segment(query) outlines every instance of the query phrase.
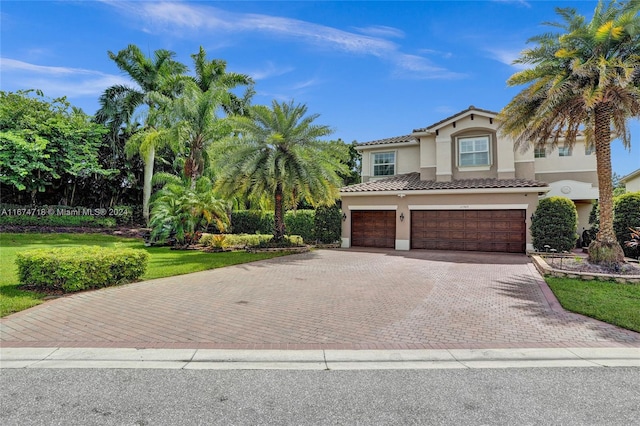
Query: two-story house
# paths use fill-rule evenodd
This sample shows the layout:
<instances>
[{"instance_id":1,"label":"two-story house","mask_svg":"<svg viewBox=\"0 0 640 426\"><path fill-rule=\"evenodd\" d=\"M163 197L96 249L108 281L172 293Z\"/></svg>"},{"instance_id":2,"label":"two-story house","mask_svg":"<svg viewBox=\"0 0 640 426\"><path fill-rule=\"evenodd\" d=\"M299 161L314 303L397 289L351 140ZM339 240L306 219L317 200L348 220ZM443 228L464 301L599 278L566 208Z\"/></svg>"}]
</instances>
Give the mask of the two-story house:
<instances>
[{"instance_id":1,"label":"two-story house","mask_svg":"<svg viewBox=\"0 0 640 426\"><path fill-rule=\"evenodd\" d=\"M385 247L399 250L422 249L521 252L533 249L529 228L539 199L550 195L561 195L572 199L577 206L579 218L578 233L589 227L588 218L593 201L598 198L595 154L585 145L584 140L578 140L571 149L562 145L552 151L533 147L525 152L515 150L513 141L498 134L497 112L471 107L425 128L418 128L408 135L360 143L357 148L362 155L362 183L342 188L341 195L343 213L342 246Z\"/></svg>"}]
</instances>

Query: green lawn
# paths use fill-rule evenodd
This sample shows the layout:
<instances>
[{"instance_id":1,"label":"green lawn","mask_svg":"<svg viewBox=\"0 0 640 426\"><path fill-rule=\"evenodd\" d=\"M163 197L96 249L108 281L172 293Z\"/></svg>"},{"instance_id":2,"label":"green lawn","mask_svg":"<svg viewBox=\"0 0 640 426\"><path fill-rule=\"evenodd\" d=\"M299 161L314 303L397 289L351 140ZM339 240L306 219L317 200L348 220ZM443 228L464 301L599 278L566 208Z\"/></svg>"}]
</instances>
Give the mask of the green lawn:
<instances>
[{"instance_id":1,"label":"green lawn","mask_svg":"<svg viewBox=\"0 0 640 426\"><path fill-rule=\"evenodd\" d=\"M284 255L278 252L258 253L234 252L208 253L197 251L185 251L171 250L167 247L145 247L142 240L117 237L99 234L34 234L30 233L22 234L0 233L0 317L29 308L42 302L43 294L18 289L17 268L15 264L16 253L23 251L38 248L57 247L67 247L87 245L143 249L150 253L150 258L146 274L142 276L144 280L178 275L271 258Z\"/></svg>"},{"instance_id":2,"label":"green lawn","mask_svg":"<svg viewBox=\"0 0 640 426\"><path fill-rule=\"evenodd\" d=\"M579 313L612 324L628 329L640 332L640 285L628 284L620 284L612 282L594 281L586 281L575 279L547 277L546 281L563 307L570 311Z\"/></svg>"}]
</instances>

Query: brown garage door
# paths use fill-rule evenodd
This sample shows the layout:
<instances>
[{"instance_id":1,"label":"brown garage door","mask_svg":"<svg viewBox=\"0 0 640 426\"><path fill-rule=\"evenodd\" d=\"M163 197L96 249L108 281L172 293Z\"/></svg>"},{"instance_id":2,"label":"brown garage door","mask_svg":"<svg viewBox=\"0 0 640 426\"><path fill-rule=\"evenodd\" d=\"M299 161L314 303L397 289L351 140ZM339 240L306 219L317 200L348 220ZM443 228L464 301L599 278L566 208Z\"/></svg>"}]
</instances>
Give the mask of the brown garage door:
<instances>
[{"instance_id":1,"label":"brown garage door","mask_svg":"<svg viewBox=\"0 0 640 426\"><path fill-rule=\"evenodd\" d=\"M352 246L370 247L395 248L395 234L396 228L395 211L351 211L351 230L352 228L351 243Z\"/></svg>"},{"instance_id":2,"label":"brown garage door","mask_svg":"<svg viewBox=\"0 0 640 426\"><path fill-rule=\"evenodd\" d=\"M411 248L422 249L458 250L525 253L526 237L525 210L435 210L431 211L411 211Z\"/></svg>"}]
</instances>

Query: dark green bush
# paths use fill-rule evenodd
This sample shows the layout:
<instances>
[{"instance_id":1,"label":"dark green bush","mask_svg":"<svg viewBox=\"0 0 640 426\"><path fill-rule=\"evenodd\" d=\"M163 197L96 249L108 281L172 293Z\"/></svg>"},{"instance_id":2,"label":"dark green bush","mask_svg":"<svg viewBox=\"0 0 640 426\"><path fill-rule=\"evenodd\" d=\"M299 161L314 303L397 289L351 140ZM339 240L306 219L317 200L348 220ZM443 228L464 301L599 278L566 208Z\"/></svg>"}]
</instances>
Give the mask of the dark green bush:
<instances>
[{"instance_id":1,"label":"dark green bush","mask_svg":"<svg viewBox=\"0 0 640 426\"><path fill-rule=\"evenodd\" d=\"M614 198L614 216L613 225L617 240L623 248L626 257L637 258L640 254L638 247L627 247L625 242L631 240L631 232L630 228L640 227L640 192L627 193Z\"/></svg>"},{"instance_id":2,"label":"dark green bush","mask_svg":"<svg viewBox=\"0 0 640 426\"><path fill-rule=\"evenodd\" d=\"M272 234L274 226L273 212L264 212L256 210L240 210L231 213L231 232L235 234L253 234L257 233L264 234Z\"/></svg>"},{"instance_id":3,"label":"dark green bush","mask_svg":"<svg viewBox=\"0 0 640 426\"><path fill-rule=\"evenodd\" d=\"M575 205L570 199L563 197L551 197L540 200L532 220L531 231L534 248L538 251L546 251L554 249L558 252L567 251L571 251L575 246L577 238L576 230L577 228L577 211Z\"/></svg>"},{"instance_id":4,"label":"dark green bush","mask_svg":"<svg viewBox=\"0 0 640 426\"><path fill-rule=\"evenodd\" d=\"M342 211L336 206L332 206L330 207L319 207L316 211L314 220L315 236L319 243L327 244L334 243L340 240L341 236L342 222Z\"/></svg>"},{"instance_id":5,"label":"dark green bush","mask_svg":"<svg viewBox=\"0 0 640 426\"><path fill-rule=\"evenodd\" d=\"M143 250L115 248L107 248L95 246L84 247L39 249L17 253L16 258L19 279L21 284L69 292L93 288L97 288L129 282L139 279L145 272L149 256L147 252Z\"/></svg>"},{"instance_id":6,"label":"dark green bush","mask_svg":"<svg viewBox=\"0 0 640 426\"><path fill-rule=\"evenodd\" d=\"M289 235L300 235L306 244L315 242L314 222L315 214L315 210L298 210L296 211L287 211L285 214L285 219L286 233Z\"/></svg>"}]
</instances>

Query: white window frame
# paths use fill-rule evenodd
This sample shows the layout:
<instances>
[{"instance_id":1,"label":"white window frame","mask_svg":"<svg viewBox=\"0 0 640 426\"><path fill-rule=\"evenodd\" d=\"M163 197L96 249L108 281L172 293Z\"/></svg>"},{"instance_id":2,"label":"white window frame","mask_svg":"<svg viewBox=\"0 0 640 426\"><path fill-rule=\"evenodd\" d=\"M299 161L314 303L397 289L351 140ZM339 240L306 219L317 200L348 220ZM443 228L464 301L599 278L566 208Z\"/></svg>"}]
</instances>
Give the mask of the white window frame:
<instances>
[{"instance_id":1,"label":"white window frame","mask_svg":"<svg viewBox=\"0 0 640 426\"><path fill-rule=\"evenodd\" d=\"M534 147L534 158L546 158L546 147L542 146L538 146Z\"/></svg>"},{"instance_id":2,"label":"white window frame","mask_svg":"<svg viewBox=\"0 0 640 426\"><path fill-rule=\"evenodd\" d=\"M559 157L568 157L572 156L572 148L568 146L564 146L560 147L559 145L558 149L558 153Z\"/></svg>"},{"instance_id":3,"label":"white window frame","mask_svg":"<svg viewBox=\"0 0 640 426\"><path fill-rule=\"evenodd\" d=\"M595 154L595 144L589 145L585 142L585 155L591 155Z\"/></svg>"},{"instance_id":4,"label":"white window frame","mask_svg":"<svg viewBox=\"0 0 640 426\"><path fill-rule=\"evenodd\" d=\"M492 165L492 139L491 134L478 134L480 135L466 136L461 136L456 138L457 162L458 168L461 170L489 170ZM465 140L474 139L479 139L482 138L486 138L487 142L487 164L473 165L461 165L461 158L463 153L461 151L461 142ZM466 152L463 154L476 153L481 153L486 151L475 151L471 152Z\"/></svg>"},{"instance_id":5,"label":"white window frame","mask_svg":"<svg viewBox=\"0 0 640 426\"><path fill-rule=\"evenodd\" d=\"M387 151L371 152L371 171L372 177L384 177L395 176L397 173L397 151L391 150L392 151ZM386 163L376 164L375 160L376 156L383 154L393 154L393 163ZM393 165L393 174L375 174L376 166L384 166Z\"/></svg>"}]
</instances>

